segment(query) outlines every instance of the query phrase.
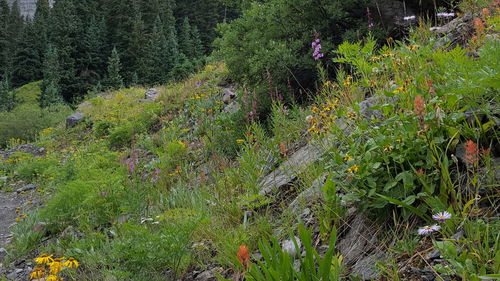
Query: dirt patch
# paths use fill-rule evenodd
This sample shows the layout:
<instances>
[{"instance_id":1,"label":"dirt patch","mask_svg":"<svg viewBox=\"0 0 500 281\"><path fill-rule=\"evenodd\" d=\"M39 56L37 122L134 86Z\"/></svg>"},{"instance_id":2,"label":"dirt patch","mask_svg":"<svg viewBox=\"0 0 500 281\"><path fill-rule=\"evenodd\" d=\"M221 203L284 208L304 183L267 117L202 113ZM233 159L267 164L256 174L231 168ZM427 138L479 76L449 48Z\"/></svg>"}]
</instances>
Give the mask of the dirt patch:
<instances>
[{"instance_id":1,"label":"dirt patch","mask_svg":"<svg viewBox=\"0 0 500 281\"><path fill-rule=\"evenodd\" d=\"M16 218L22 219L23 214L28 214L29 210L36 208L37 202L39 202L39 196L38 191L32 190L24 193L10 192L0 192L0 248L5 248L9 245L12 238L11 229L16 223Z\"/></svg>"}]
</instances>

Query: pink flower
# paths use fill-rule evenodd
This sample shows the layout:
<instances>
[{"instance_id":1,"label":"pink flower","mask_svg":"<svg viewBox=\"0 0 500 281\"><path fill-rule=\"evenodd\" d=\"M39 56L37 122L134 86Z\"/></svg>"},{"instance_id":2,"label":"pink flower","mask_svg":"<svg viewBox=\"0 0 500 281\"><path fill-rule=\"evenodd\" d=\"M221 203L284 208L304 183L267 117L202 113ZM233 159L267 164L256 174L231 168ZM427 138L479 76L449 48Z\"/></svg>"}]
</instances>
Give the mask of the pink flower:
<instances>
[{"instance_id":1,"label":"pink flower","mask_svg":"<svg viewBox=\"0 0 500 281\"><path fill-rule=\"evenodd\" d=\"M452 217L451 213L444 211L445 212L440 212L432 216L433 219L440 222L444 222Z\"/></svg>"},{"instance_id":2,"label":"pink flower","mask_svg":"<svg viewBox=\"0 0 500 281\"><path fill-rule=\"evenodd\" d=\"M433 225L431 226L425 226L421 228L418 229L418 234L421 235L426 235L439 230L440 228L440 226L438 225Z\"/></svg>"}]
</instances>

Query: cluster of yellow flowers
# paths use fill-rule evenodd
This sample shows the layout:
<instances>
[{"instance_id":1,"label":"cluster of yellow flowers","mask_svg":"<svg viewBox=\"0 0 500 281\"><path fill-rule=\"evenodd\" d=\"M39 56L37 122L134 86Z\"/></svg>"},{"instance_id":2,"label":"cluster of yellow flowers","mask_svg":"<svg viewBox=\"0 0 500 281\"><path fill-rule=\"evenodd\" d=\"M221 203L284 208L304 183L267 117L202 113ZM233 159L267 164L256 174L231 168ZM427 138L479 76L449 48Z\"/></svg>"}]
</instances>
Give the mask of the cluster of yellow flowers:
<instances>
[{"instance_id":1,"label":"cluster of yellow flowers","mask_svg":"<svg viewBox=\"0 0 500 281\"><path fill-rule=\"evenodd\" d=\"M71 257L72 258L67 259L63 257L59 258L53 258L53 255L42 254L39 258L34 259L38 267L36 267L30 275L30 280L36 279L40 279L45 278L44 281L61 281L64 279L57 275L66 268L76 268L80 265L77 260Z\"/></svg>"},{"instance_id":2,"label":"cluster of yellow flowers","mask_svg":"<svg viewBox=\"0 0 500 281\"><path fill-rule=\"evenodd\" d=\"M308 131L317 134L326 133L330 128L336 117L334 114L334 110L338 107L339 100L337 97L333 102L322 104L317 105L319 106L312 106L311 108L313 115L307 117L307 120L310 124Z\"/></svg>"}]
</instances>

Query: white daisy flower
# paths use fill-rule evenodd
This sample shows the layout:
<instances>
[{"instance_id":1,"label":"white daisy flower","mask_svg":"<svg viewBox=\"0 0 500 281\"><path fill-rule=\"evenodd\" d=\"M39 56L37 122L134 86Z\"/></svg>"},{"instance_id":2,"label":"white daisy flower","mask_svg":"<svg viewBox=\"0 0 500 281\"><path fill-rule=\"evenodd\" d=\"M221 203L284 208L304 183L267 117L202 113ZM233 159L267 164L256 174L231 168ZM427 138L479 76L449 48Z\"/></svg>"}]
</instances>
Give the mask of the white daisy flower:
<instances>
[{"instance_id":1,"label":"white daisy flower","mask_svg":"<svg viewBox=\"0 0 500 281\"><path fill-rule=\"evenodd\" d=\"M425 226L421 228L418 229L418 234L421 235L426 235L439 230L440 228L440 226L438 225L433 225L431 226Z\"/></svg>"},{"instance_id":2,"label":"white daisy flower","mask_svg":"<svg viewBox=\"0 0 500 281\"><path fill-rule=\"evenodd\" d=\"M442 212L440 212L432 216L433 219L440 222L444 222L452 217L452 214L446 211Z\"/></svg>"}]
</instances>

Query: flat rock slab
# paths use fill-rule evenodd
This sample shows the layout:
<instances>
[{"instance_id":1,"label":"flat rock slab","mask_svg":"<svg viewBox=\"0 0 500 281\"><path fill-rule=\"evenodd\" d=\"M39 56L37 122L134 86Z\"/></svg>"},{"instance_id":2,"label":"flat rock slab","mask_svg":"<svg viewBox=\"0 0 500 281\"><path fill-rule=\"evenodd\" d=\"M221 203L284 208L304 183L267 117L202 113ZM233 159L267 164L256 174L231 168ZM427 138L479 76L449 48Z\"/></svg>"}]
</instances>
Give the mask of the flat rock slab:
<instances>
[{"instance_id":1,"label":"flat rock slab","mask_svg":"<svg viewBox=\"0 0 500 281\"><path fill-rule=\"evenodd\" d=\"M259 182L259 186L261 186L260 195L270 195L275 189L279 189L284 186L288 185L294 181L300 173L301 173L311 165L316 162L332 147L336 144L336 143L331 135L326 135L320 142L307 144L301 148L292 155L276 169L266 176ZM341 129L345 129L348 126L343 121L339 120L337 124Z\"/></svg>"},{"instance_id":2,"label":"flat rock slab","mask_svg":"<svg viewBox=\"0 0 500 281\"><path fill-rule=\"evenodd\" d=\"M67 117L66 122L66 128L71 128L76 126L80 123L85 119L85 115L83 113L77 112Z\"/></svg>"}]
</instances>

